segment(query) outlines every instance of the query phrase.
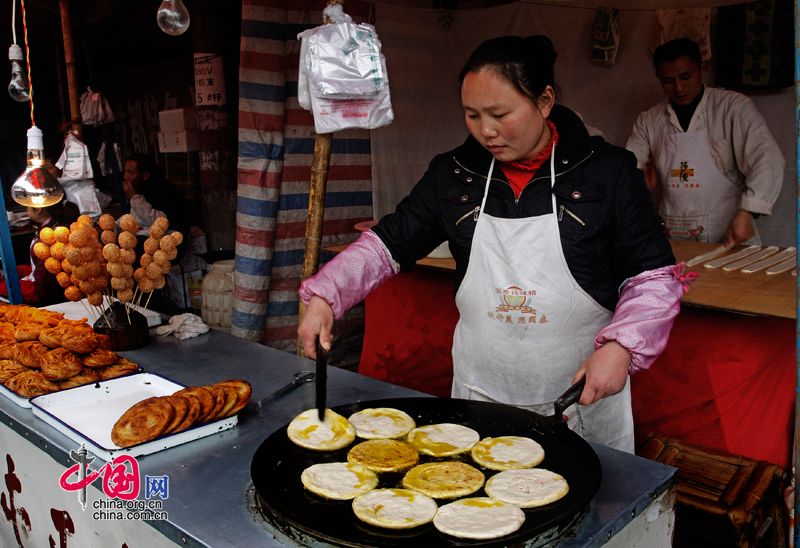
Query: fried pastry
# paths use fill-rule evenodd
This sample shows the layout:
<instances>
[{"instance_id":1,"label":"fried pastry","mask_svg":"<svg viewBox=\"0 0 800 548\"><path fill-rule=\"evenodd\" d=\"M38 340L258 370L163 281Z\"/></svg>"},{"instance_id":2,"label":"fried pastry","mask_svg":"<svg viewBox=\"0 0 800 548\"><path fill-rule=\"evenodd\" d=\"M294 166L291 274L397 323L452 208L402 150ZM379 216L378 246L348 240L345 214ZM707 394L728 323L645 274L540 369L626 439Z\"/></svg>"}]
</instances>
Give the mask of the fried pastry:
<instances>
[{"instance_id":1,"label":"fried pastry","mask_svg":"<svg viewBox=\"0 0 800 548\"><path fill-rule=\"evenodd\" d=\"M373 526L391 529L410 529L431 522L436 514L438 507L433 499L420 493L404 489L375 489L355 498L352 504L353 511L357 518Z\"/></svg>"},{"instance_id":2,"label":"fried pastry","mask_svg":"<svg viewBox=\"0 0 800 548\"><path fill-rule=\"evenodd\" d=\"M317 409L310 409L301 413L291 421L287 428L287 434L290 440L297 445L304 448L319 451L332 451L345 447L355 440L355 428L341 415L330 409L325 409L324 421L319 420Z\"/></svg>"},{"instance_id":3,"label":"fried pastry","mask_svg":"<svg viewBox=\"0 0 800 548\"><path fill-rule=\"evenodd\" d=\"M18 343L14 342L5 342L0 344L0 359L11 359L16 360L16 348Z\"/></svg>"},{"instance_id":4,"label":"fried pastry","mask_svg":"<svg viewBox=\"0 0 800 548\"><path fill-rule=\"evenodd\" d=\"M435 528L442 533L462 539L485 540L499 538L517 531L525 521L525 513L517 506L487 497L476 497L459 500L440 507L433 521Z\"/></svg>"},{"instance_id":5,"label":"fried pastry","mask_svg":"<svg viewBox=\"0 0 800 548\"><path fill-rule=\"evenodd\" d=\"M422 453L435 457L451 456L468 451L479 441L480 437L477 431L462 425L450 423L440 423L423 426L414 429L407 435L407 441Z\"/></svg>"},{"instance_id":6,"label":"fried pastry","mask_svg":"<svg viewBox=\"0 0 800 548\"><path fill-rule=\"evenodd\" d=\"M81 359L75 354L65 348L56 348L44 354L41 363L41 372L47 378L54 381L67 379L78 374L82 369Z\"/></svg>"},{"instance_id":7,"label":"fried pastry","mask_svg":"<svg viewBox=\"0 0 800 548\"><path fill-rule=\"evenodd\" d=\"M419 453L407 443L391 439L371 439L355 445L348 453L347 458L348 462L360 464L376 472L398 472L407 470L416 465L419 459Z\"/></svg>"},{"instance_id":8,"label":"fried pastry","mask_svg":"<svg viewBox=\"0 0 800 548\"><path fill-rule=\"evenodd\" d=\"M116 363L102 368L97 368L100 380L106 380L119 377L133 373L139 372L139 366L135 363L128 360L121 360Z\"/></svg>"},{"instance_id":9,"label":"fried pastry","mask_svg":"<svg viewBox=\"0 0 800 548\"><path fill-rule=\"evenodd\" d=\"M545 453L541 445L530 438L518 436L502 436L493 438L489 437L478 442L471 450L471 456L476 463L486 468L494 470L505 470L529 468L537 465L543 461Z\"/></svg>"},{"instance_id":10,"label":"fried pastry","mask_svg":"<svg viewBox=\"0 0 800 548\"><path fill-rule=\"evenodd\" d=\"M119 358L117 354L110 350L106 350L101 348L97 348L82 358L82 363L87 367L102 367L111 365L118 362Z\"/></svg>"},{"instance_id":11,"label":"fried pastry","mask_svg":"<svg viewBox=\"0 0 800 548\"><path fill-rule=\"evenodd\" d=\"M186 400L187 406L187 412L182 422L175 428L175 432L179 432L189 428L198 422L201 410L201 406L197 398L186 395L173 395L176 397Z\"/></svg>"},{"instance_id":12,"label":"fried pastry","mask_svg":"<svg viewBox=\"0 0 800 548\"><path fill-rule=\"evenodd\" d=\"M354 426L358 437L366 439L391 438L398 438L405 437L416 425L412 417L403 411L396 408L367 408L353 414L347 419Z\"/></svg>"},{"instance_id":13,"label":"fried pastry","mask_svg":"<svg viewBox=\"0 0 800 548\"><path fill-rule=\"evenodd\" d=\"M44 328L40 323L24 322L24 323L17 325L14 332L14 339L19 342L30 341L38 341L40 332Z\"/></svg>"},{"instance_id":14,"label":"fried pastry","mask_svg":"<svg viewBox=\"0 0 800 548\"><path fill-rule=\"evenodd\" d=\"M245 407L248 402L252 392L250 383L241 379L235 379L216 383L216 385L223 388L230 395L231 392L235 393L236 397L234 404L228 408L226 399L226 405L216 418L224 418L235 415Z\"/></svg>"},{"instance_id":15,"label":"fried pastry","mask_svg":"<svg viewBox=\"0 0 800 548\"><path fill-rule=\"evenodd\" d=\"M84 367L77 375L61 381L57 383L61 390L94 383L100 380L100 376L98 371L94 369Z\"/></svg>"},{"instance_id":16,"label":"fried pastry","mask_svg":"<svg viewBox=\"0 0 800 548\"><path fill-rule=\"evenodd\" d=\"M90 329L74 329L66 332L62 339L62 346L78 354L87 354L95 350L100 345L94 332Z\"/></svg>"},{"instance_id":17,"label":"fried pastry","mask_svg":"<svg viewBox=\"0 0 800 548\"><path fill-rule=\"evenodd\" d=\"M207 417L204 418L206 422L212 421L217 419L220 412L224 406L226 401L226 395L225 390L215 385L210 385L205 387L212 395L215 399L215 403L214 406Z\"/></svg>"},{"instance_id":18,"label":"fried pastry","mask_svg":"<svg viewBox=\"0 0 800 548\"><path fill-rule=\"evenodd\" d=\"M3 384L16 375L29 370L28 368L14 360L0 360L0 384Z\"/></svg>"},{"instance_id":19,"label":"fried pastry","mask_svg":"<svg viewBox=\"0 0 800 548\"><path fill-rule=\"evenodd\" d=\"M303 470L300 478L304 487L310 491L322 497L333 500L350 500L359 495L369 492L378 485L378 476L373 472L359 464L336 462L314 464Z\"/></svg>"},{"instance_id":20,"label":"fried pastry","mask_svg":"<svg viewBox=\"0 0 800 548\"><path fill-rule=\"evenodd\" d=\"M18 343L15 348L15 360L28 367L34 369L39 369L41 366L41 362L44 356L51 349L37 341L29 341Z\"/></svg>"},{"instance_id":21,"label":"fried pastry","mask_svg":"<svg viewBox=\"0 0 800 548\"><path fill-rule=\"evenodd\" d=\"M214 408L216 401L215 394L212 393L204 387L195 386L193 387L187 387L176 392L175 394L178 394L191 397L197 400L197 401L200 406L200 412L196 422L206 422Z\"/></svg>"},{"instance_id":22,"label":"fried pastry","mask_svg":"<svg viewBox=\"0 0 800 548\"><path fill-rule=\"evenodd\" d=\"M14 334L16 329L13 323L3 321L5 322L0 322L0 340L5 341L11 342L16 340Z\"/></svg>"},{"instance_id":23,"label":"fried pastry","mask_svg":"<svg viewBox=\"0 0 800 548\"><path fill-rule=\"evenodd\" d=\"M57 391L60 387L47 379L38 371L29 370L18 374L7 381L6 386L19 395L23 397L29 398Z\"/></svg>"},{"instance_id":24,"label":"fried pastry","mask_svg":"<svg viewBox=\"0 0 800 548\"><path fill-rule=\"evenodd\" d=\"M434 498L456 498L469 495L479 490L484 485L485 475L475 467L459 461L444 461L442 462L430 462L416 466L407 472L402 481L403 487L417 491Z\"/></svg>"},{"instance_id":25,"label":"fried pastry","mask_svg":"<svg viewBox=\"0 0 800 548\"><path fill-rule=\"evenodd\" d=\"M62 346L62 338L66 330L66 327L47 327L49 328L42 329L39 335L39 342L51 348L58 348Z\"/></svg>"},{"instance_id":26,"label":"fried pastry","mask_svg":"<svg viewBox=\"0 0 800 548\"><path fill-rule=\"evenodd\" d=\"M154 439L163 434L171 422L174 412L174 407L163 397L151 397L137 403L127 410L116 422L112 428L111 434L112 442L119 447L128 447Z\"/></svg>"},{"instance_id":27,"label":"fried pastry","mask_svg":"<svg viewBox=\"0 0 800 548\"><path fill-rule=\"evenodd\" d=\"M170 395L172 396L165 396L163 399L173 406L174 412L172 419L164 431L164 434L175 432L177 429L183 422L188 411L188 406L187 399L182 396Z\"/></svg>"}]
</instances>

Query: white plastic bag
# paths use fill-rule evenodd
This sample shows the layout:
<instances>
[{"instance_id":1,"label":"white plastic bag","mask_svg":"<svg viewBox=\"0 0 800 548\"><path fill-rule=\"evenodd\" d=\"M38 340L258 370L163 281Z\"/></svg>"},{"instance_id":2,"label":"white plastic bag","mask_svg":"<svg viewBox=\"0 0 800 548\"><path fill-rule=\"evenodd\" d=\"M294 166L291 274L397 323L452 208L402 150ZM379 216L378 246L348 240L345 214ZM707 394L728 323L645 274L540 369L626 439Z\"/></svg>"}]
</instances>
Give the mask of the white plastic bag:
<instances>
[{"instance_id":1,"label":"white plastic bag","mask_svg":"<svg viewBox=\"0 0 800 548\"><path fill-rule=\"evenodd\" d=\"M107 123L114 122L114 117L113 112L104 96L99 92L94 92L91 87L87 87L87 91L80 96L80 111L83 124L91 126L95 126Z\"/></svg>"},{"instance_id":2,"label":"white plastic bag","mask_svg":"<svg viewBox=\"0 0 800 548\"><path fill-rule=\"evenodd\" d=\"M62 183L66 181L73 181L89 179L93 179L93 172L89 156L88 149L84 143L78 139L74 133L71 131L66 134L64 148L61 155L55 165L62 171L62 175L59 179Z\"/></svg>"},{"instance_id":3,"label":"white plastic bag","mask_svg":"<svg viewBox=\"0 0 800 548\"><path fill-rule=\"evenodd\" d=\"M344 129L353 128L373 129L390 123L393 119L385 60L380 51L381 46L373 26L366 24L355 25L349 16L343 13L339 4L325 9L325 13L334 23L314 28L298 34L301 44L298 78L298 101L301 107L314 113L316 133L329 133Z\"/></svg>"},{"instance_id":4,"label":"white plastic bag","mask_svg":"<svg viewBox=\"0 0 800 548\"><path fill-rule=\"evenodd\" d=\"M98 192L92 180L77 180L66 181L60 180L64 189L67 200L74 203L78 206L80 213L94 217L98 217L102 212L103 208L100 203L98 196Z\"/></svg>"}]
</instances>

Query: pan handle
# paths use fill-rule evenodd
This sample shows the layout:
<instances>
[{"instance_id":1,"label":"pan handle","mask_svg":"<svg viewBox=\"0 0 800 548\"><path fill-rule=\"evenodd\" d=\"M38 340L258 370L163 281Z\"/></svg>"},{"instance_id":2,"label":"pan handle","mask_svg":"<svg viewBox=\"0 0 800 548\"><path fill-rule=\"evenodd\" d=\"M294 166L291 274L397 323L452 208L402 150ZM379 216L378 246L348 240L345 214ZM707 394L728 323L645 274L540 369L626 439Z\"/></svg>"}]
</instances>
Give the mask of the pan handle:
<instances>
[{"instance_id":1,"label":"pan handle","mask_svg":"<svg viewBox=\"0 0 800 548\"><path fill-rule=\"evenodd\" d=\"M555 412L554 415L558 422L563 422L563 411L579 400L585 386L586 380L585 374L581 379L568 388L554 403Z\"/></svg>"}]
</instances>

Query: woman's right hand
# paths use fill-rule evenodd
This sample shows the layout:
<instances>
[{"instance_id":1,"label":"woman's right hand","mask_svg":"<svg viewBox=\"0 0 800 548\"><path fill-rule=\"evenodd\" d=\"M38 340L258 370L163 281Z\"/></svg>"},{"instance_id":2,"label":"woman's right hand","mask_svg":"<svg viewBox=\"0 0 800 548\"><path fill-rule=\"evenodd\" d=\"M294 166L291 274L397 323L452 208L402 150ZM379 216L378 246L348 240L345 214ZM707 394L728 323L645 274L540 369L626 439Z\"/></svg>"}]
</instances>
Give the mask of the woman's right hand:
<instances>
[{"instance_id":1,"label":"woman's right hand","mask_svg":"<svg viewBox=\"0 0 800 548\"><path fill-rule=\"evenodd\" d=\"M332 330L334 319L332 308L325 300L320 297L315 295L310 300L305 310L305 314L302 321L298 327L298 334L302 341L303 350L306 357L316 359L316 339L319 335L320 344L326 351L330 350L332 342Z\"/></svg>"}]
</instances>

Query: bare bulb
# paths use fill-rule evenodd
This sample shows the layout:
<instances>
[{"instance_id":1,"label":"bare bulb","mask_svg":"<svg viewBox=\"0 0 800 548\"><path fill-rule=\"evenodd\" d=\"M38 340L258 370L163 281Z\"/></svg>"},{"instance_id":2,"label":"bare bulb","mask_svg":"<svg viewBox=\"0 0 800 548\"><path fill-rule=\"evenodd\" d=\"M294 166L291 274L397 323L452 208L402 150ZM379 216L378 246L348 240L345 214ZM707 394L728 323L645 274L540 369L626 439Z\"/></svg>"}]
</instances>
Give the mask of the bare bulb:
<instances>
[{"instance_id":1,"label":"bare bulb","mask_svg":"<svg viewBox=\"0 0 800 548\"><path fill-rule=\"evenodd\" d=\"M157 23L161 30L167 34L175 36L183 34L188 29L190 22L190 16L188 11L181 0L163 0L157 12Z\"/></svg>"},{"instance_id":2,"label":"bare bulb","mask_svg":"<svg viewBox=\"0 0 800 548\"><path fill-rule=\"evenodd\" d=\"M11 197L18 203L25 206L37 208L51 206L61 201L64 195L64 190L55 177L44 167L43 139L42 132L36 126L32 126L27 133L28 140L27 161L26 169L11 186Z\"/></svg>"},{"instance_id":3,"label":"bare bulb","mask_svg":"<svg viewBox=\"0 0 800 548\"><path fill-rule=\"evenodd\" d=\"M8 88L9 93L12 98L19 102L26 102L30 101L29 86L24 68L22 62L24 60L21 48L16 44L12 44L9 49L9 60L11 63L11 79Z\"/></svg>"}]
</instances>

